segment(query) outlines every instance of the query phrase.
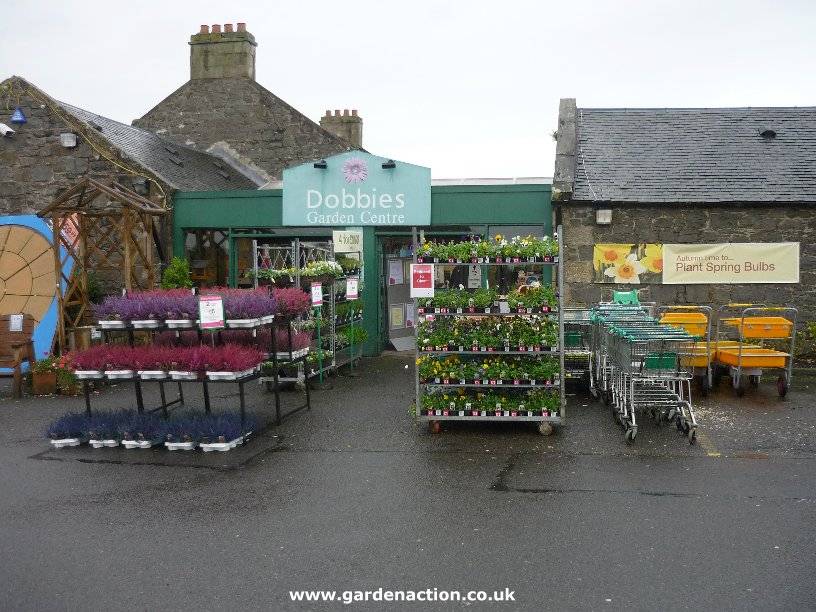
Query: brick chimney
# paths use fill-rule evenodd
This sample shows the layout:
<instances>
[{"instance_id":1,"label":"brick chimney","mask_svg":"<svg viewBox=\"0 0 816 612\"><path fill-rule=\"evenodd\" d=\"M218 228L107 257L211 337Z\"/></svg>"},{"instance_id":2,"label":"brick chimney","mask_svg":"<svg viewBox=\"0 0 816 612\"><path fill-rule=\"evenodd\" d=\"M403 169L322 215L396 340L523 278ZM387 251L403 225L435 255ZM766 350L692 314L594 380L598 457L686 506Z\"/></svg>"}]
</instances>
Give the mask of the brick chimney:
<instances>
[{"instance_id":1,"label":"brick chimney","mask_svg":"<svg viewBox=\"0 0 816 612\"><path fill-rule=\"evenodd\" d=\"M328 109L325 114L320 120L321 127L350 143L353 147L362 148L362 119L358 114L356 109L350 111L346 108L341 115L341 110L334 110L334 114Z\"/></svg>"},{"instance_id":2,"label":"brick chimney","mask_svg":"<svg viewBox=\"0 0 816 612\"><path fill-rule=\"evenodd\" d=\"M246 23L237 23L235 30L232 24L201 25L198 33L191 36L190 74L190 79L242 78L255 79L255 49L257 45L253 35L246 31Z\"/></svg>"}]
</instances>

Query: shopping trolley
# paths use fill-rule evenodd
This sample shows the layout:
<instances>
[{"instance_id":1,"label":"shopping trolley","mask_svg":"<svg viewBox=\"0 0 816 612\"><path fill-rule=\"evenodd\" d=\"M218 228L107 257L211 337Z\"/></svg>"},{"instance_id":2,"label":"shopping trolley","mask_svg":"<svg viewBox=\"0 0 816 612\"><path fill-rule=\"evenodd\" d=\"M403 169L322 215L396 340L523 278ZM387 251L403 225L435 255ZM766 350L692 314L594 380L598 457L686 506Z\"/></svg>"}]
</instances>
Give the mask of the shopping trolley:
<instances>
[{"instance_id":1,"label":"shopping trolley","mask_svg":"<svg viewBox=\"0 0 816 612\"><path fill-rule=\"evenodd\" d=\"M618 322L607 327L612 390L613 411L617 419L624 428L627 442L633 442L638 432L637 416L648 412L656 422L673 422L692 444L696 441L697 423L691 401L691 387L692 373L682 360L684 347L694 340L694 336L683 330L651 320Z\"/></svg>"}]
</instances>

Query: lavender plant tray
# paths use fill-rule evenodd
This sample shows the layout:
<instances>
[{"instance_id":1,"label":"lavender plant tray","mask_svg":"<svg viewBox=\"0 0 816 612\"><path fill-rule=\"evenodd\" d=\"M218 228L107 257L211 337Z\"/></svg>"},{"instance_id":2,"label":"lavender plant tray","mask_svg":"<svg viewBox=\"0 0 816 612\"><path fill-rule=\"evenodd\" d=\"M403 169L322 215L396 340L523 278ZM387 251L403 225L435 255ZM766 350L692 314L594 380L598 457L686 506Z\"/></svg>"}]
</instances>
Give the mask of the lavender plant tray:
<instances>
[{"instance_id":1,"label":"lavender plant tray","mask_svg":"<svg viewBox=\"0 0 816 612\"><path fill-rule=\"evenodd\" d=\"M244 442L245 436L241 436L233 440L227 442L207 443L201 443L200 448L205 452L218 451L225 452L233 449Z\"/></svg>"},{"instance_id":2,"label":"lavender plant tray","mask_svg":"<svg viewBox=\"0 0 816 612\"><path fill-rule=\"evenodd\" d=\"M251 368L243 371L233 372L228 372L208 371L206 372L208 380L236 380L251 375L255 370L255 368Z\"/></svg>"},{"instance_id":3,"label":"lavender plant tray","mask_svg":"<svg viewBox=\"0 0 816 612\"><path fill-rule=\"evenodd\" d=\"M184 371L174 371L172 370L168 372L172 380L183 381L194 381L198 379L198 375L196 372Z\"/></svg>"},{"instance_id":4,"label":"lavender plant tray","mask_svg":"<svg viewBox=\"0 0 816 612\"><path fill-rule=\"evenodd\" d=\"M197 442L193 441L187 442L172 442L166 441L164 444L167 449L171 451L180 450L185 450L187 451L196 449Z\"/></svg>"},{"instance_id":5,"label":"lavender plant tray","mask_svg":"<svg viewBox=\"0 0 816 612\"><path fill-rule=\"evenodd\" d=\"M160 321L153 319L146 320L136 320L130 321L134 329L154 329L160 327Z\"/></svg>"},{"instance_id":6,"label":"lavender plant tray","mask_svg":"<svg viewBox=\"0 0 816 612\"><path fill-rule=\"evenodd\" d=\"M125 321L117 320L101 320L97 322L101 328L106 329L125 329L127 325Z\"/></svg>"},{"instance_id":7,"label":"lavender plant tray","mask_svg":"<svg viewBox=\"0 0 816 612\"><path fill-rule=\"evenodd\" d=\"M66 438L64 439L51 439L50 442L53 447L58 449L68 447L74 447L78 446L82 444L84 440L80 438Z\"/></svg>"},{"instance_id":8,"label":"lavender plant tray","mask_svg":"<svg viewBox=\"0 0 816 612\"><path fill-rule=\"evenodd\" d=\"M142 380L161 380L167 378L168 375L166 371L158 370L139 370L137 373Z\"/></svg>"},{"instance_id":9,"label":"lavender plant tray","mask_svg":"<svg viewBox=\"0 0 816 612\"><path fill-rule=\"evenodd\" d=\"M164 321L168 329L189 329L195 327L195 322L190 319L168 319Z\"/></svg>"},{"instance_id":10,"label":"lavender plant tray","mask_svg":"<svg viewBox=\"0 0 816 612\"><path fill-rule=\"evenodd\" d=\"M135 374L134 370L106 370L105 375L107 378L112 380L117 379L130 379L134 378Z\"/></svg>"},{"instance_id":11,"label":"lavender plant tray","mask_svg":"<svg viewBox=\"0 0 816 612\"><path fill-rule=\"evenodd\" d=\"M115 447L119 445L119 441L114 439L106 439L100 440L90 439L89 443L91 447L97 449L105 447Z\"/></svg>"},{"instance_id":12,"label":"lavender plant tray","mask_svg":"<svg viewBox=\"0 0 816 612\"><path fill-rule=\"evenodd\" d=\"M227 319L226 324L228 328L252 328L257 327L260 323L260 319L256 318L251 319Z\"/></svg>"},{"instance_id":13,"label":"lavender plant tray","mask_svg":"<svg viewBox=\"0 0 816 612\"><path fill-rule=\"evenodd\" d=\"M77 370L73 372L78 379L102 379L104 376L104 372L99 370Z\"/></svg>"}]
</instances>

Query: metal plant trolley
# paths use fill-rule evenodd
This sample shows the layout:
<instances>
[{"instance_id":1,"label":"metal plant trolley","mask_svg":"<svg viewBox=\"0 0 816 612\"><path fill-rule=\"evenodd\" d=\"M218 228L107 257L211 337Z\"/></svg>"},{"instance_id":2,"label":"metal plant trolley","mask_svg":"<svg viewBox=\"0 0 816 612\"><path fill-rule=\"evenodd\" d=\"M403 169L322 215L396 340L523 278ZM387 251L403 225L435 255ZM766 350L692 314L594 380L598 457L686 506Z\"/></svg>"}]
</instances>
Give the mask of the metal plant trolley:
<instances>
[{"instance_id":1,"label":"metal plant trolley","mask_svg":"<svg viewBox=\"0 0 816 612\"><path fill-rule=\"evenodd\" d=\"M564 379L570 379L585 380L589 385L593 366L592 353L592 331L591 308L565 307L563 311L564 327Z\"/></svg>"},{"instance_id":2,"label":"metal plant trolley","mask_svg":"<svg viewBox=\"0 0 816 612\"><path fill-rule=\"evenodd\" d=\"M275 397L276 422L279 426L283 419L304 409L311 410L310 390L307 378L306 365L307 349L300 354L291 350L292 343L293 319L288 319L284 321L278 320L274 321L271 330L271 343L269 356L272 363L272 376L261 376L259 380L263 383L271 384ZM303 383L306 399L305 403L290 410L285 414L281 414L280 391L280 385L287 382ZM278 351L275 329L285 325L287 330L289 351ZM293 377L289 376L280 376L280 370L285 367L297 369L297 375Z\"/></svg>"},{"instance_id":3,"label":"metal plant trolley","mask_svg":"<svg viewBox=\"0 0 816 612\"><path fill-rule=\"evenodd\" d=\"M556 231L558 251L554 256L525 259L521 258L499 262L481 261L475 264L471 261L433 263L440 266L480 265L487 269L498 267L515 268L552 269L557 306L538 310L522 308L513 313L502 297L488 308L470 308L451 311L431 307L427 313L415 298L414 305L418 323L416 327L417 345L417 360L424 356L454 356L466 361L498 357L513 357L528 360L540 360L545 357L558 359L558 371L551 380L498 380L474 381L439 380L421 381L418 366L415 374L416 415L419 422L427 422L433 432L439 432L442 421L493 421L537 423L540 434L550 435L557 426L565 425L566 411L564 376L564 329L562 288L563 284L563 239L560 225ZM419 331L424 322L439 320L477 320L486 318L497 321L526 319L531 320L546 320L556 323L556 340L553 346L525 347L521 350L466 350L474 347L459 346L457 350L425 350L419 340ZM496 410L471 410L466 405L431 411L423 409L423 397L427 395L475 391L477 388L490 393L505 394L541 390L557 394L558 406L556 413L531 406L514 410L505 410L496 405ZM414 262L417 263L417 248L414 248ZM414 243L418 244L415 232Z\"/></svg>"}]
</instances>

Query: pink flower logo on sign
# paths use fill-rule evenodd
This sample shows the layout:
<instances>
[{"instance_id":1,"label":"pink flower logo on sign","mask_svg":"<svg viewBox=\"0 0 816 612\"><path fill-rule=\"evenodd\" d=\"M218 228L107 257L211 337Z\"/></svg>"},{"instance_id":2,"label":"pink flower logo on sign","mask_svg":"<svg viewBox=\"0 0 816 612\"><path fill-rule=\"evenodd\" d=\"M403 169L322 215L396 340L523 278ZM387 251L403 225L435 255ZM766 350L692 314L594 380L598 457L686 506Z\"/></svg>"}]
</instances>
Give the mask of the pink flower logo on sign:
<instances>
[{"instance_id":1,"label":"pink flower logo on sign","mask_svg":"<svg viewBox=\"0 0 816 612\"><path fill-rule=\"evenodd\" d=\"M347 183L359 183L364 182L367 178L368 171L366 162L362 159L354 157L345 161L343 165L343 173Z\"/></svg>"}]
</instances>

